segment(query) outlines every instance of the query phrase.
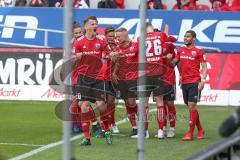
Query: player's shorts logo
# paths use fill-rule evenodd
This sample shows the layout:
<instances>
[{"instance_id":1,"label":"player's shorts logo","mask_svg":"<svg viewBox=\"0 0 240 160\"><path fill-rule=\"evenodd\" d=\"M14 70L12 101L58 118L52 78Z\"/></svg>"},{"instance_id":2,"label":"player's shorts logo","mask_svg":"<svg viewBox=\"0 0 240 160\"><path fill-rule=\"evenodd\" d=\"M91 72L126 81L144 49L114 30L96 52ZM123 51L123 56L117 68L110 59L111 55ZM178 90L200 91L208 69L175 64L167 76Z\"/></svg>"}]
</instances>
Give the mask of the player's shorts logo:
<instances>
[{"instance_id":1,"label":"player's shorts logo","mask_svg":"<svg viewBox=\"0 0 240 160\"><path fill-rule=\"evenodd\" d=\"M76 98L76 99L80 100L81 98L81 93L77 93Z\"/></svg>"}]
</instances>

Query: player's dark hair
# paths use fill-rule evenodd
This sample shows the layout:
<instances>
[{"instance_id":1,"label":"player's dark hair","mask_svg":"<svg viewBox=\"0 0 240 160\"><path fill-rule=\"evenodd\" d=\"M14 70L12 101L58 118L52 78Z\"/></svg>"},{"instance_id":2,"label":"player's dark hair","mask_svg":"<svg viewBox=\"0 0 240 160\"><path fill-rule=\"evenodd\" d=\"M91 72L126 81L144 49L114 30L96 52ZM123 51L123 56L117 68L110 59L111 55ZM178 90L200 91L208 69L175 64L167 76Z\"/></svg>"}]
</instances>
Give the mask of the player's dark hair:
<instances>
[{"instance_id":1,"label":"player's dark hair","mask_svg":"<svg viewBox=\"0 0 240 160\"><path fill-rule=\"evenodd\" d=\"M196 39L196 32L192 30L189 30L185 33L190 33L194 39L195 37Z\"/></svg>"},{"instance_id":2,"label":"player's dark hair","mask_svg":"<svg viewBox=\"0 0 240 160\"><path fill-rule=\"evenodd\" d=\"M84 21L84 25L90 20L94 20L98 22L97 18L94 16L91 16L87 17Z\"/></svg>"},{"instance_id":3,"label":"player's dark hair","mask_svg":"<svg viewBox=\"0 0 240 160\"><path fill-rule=\"evenodd\" d=\"M127 29L123 27L122 27L118 29L117 28L116 32L127 32Z\"/></svg>"},{"instance_id":4,"label":"player's dark hair","mask_svg":"<svg viewBox=\"0 0 240 160\"><path fill-rule=\"evenodd\" d=\"M161 32L158 28L154 28L154 32Z\"/></svg>"},{"instance_id":5,"label":"player's dark hair","mask_svg":"<svg viewBox=\"0 0 240 160\"><path fill-rule=\"evenodd\" d=\"M77 28L81 28L80 24L78 22L74 21L72 26L72 30L76 29Z\"/></svg>"},{"instance_id":6,"label":"player's dark hair","mask_svg":"<svg viewBox=\"0 0 240 160\"><path fill-rule=\"evenodd\" d=\"M105 35L111 32L115 32L115 30L113 26L109 26L107 27L106 27L104 31L105 33Z\"/></svg>"}]
</instances>

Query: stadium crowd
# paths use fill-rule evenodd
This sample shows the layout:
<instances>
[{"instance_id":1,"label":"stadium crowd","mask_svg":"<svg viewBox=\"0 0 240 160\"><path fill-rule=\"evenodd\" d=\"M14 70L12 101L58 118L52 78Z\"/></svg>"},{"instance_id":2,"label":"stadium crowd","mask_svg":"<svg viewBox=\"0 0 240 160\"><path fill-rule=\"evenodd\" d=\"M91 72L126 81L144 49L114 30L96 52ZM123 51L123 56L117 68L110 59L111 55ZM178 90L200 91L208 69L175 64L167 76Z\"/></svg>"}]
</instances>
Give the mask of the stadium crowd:
<instances>
[{"instance_id":1,"label":"stadium crowd","mask_svg":"<svg viewBox=\"0 0 240 160\"><path fill-rule=\"evenodd\" d=\"M167 5L167 0L147 0L147 3L148 9L162 9L167 10L165 9L182 10L203 10L210 11L208 10L215 11L240 11L240 1L238 0L209 0L209 1L211 5L203 4L201 4L201 0L176 0L176 4L171 8ZM27 6L36 7L64 7L64 0L0 0L0 7L12 7L14 6L19 7ZM127 8L125 5L125 0L99 0L97 7L100 8L112 8L123 9ZM90 8L90 1L92 0L71 0L72 3L74 8Z\"/></svg>"}]
</instances>

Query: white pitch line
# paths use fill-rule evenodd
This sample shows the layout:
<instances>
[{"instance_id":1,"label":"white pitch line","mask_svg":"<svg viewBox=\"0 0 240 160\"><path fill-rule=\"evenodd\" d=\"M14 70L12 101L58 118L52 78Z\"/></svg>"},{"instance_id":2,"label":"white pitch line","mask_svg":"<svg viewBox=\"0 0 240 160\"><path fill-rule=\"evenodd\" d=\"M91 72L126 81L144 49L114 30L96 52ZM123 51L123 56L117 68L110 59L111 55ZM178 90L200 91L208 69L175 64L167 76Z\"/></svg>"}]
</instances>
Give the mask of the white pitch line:
<instances>
[{"instance_id":1,"label":"white pitch line","mask_svg":"<svg viewBox=\"0 0 240 160\"><path fill-rule=\"evenodd\" d=\"M36 149L31 151L15 157L14 157L9 160L21 160L32 156L41 152L55 147L63 144L63 140L53 143L51 143ZM120 125L124 123L128 122L128 118L124 118L124 119L117 122L116 121L116 125ZM83 134L79 135L78 135L71 138L70 141L73 141L81 138L82 136L83 138ZM150 112L152 112L156 111L156 107L155 109L151 109Z\"/></svg>"},{"instance_id":2,"label":"white pitch line","mask_svg":"<svg viewBox=\"0 0 240 160\"><path fill-rule=\"evenodd\" d=\"M10 160L21 160L29 157L45 150L47 150L51 148L55 147L59 145L62 145L63 144L63 140L53 143L51 143L47 145L45 145L41 147L26 153L18 156L16 157L11 158ZM84 136L83 135L82 133L81 135L79 135L75 136L70 139L72 141L76 140Z\"/></svg>"},{"instance_id":3,"label":"white pitch line","mask_svg":"<svg viewBox=\"0 0 240 160\"><path fill-rule=\"evenodd\" d=\"M40 147L45 145L30 144L18 143L10 143L4 142L0 142L0 145L5 145L18 146L25 146L36 147Z\"/></svg>"}]
</instances>

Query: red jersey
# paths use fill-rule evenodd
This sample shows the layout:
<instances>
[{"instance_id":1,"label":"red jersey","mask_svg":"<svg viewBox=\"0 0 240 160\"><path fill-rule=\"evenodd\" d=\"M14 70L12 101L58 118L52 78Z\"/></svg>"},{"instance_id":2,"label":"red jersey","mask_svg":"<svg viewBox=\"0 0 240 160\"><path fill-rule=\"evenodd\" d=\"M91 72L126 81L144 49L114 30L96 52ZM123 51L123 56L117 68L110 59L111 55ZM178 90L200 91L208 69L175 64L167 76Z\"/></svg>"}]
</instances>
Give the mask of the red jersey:
<instances>
[{"instance_id":1,"label":"red jersey","mask_svg":"<svg viewBox=\"0 0 240 160\"><path fill-rule=\"evenodd\" d=\"M230 1L230 5L229 3L231 11L240 11L240 1L238 0L234 0Z\"/></svg>"},{"instance_id":2,"label":"red jersey","mask_svg":"<svg viewBox=\"0 0 240 160\"><path fill-rule=\"evenodd\" d=\"M101 72L101 69L103 64L102 62L103 52L106 45L106 42L103 36L99 35L97 35L93 40L89 40L84 36L80 37L79 42L78 40L75 46L75 56L80 55L78 54L82 55L81 59L78 62L77 68L78 70L78 75L83 75L92 78L100 80L104 80L105 77L103 72Z\"/></svg>"},{"instance_id":3,"label":"red jersey","mask_svg":"<svg viewBox=\"0 0 240 160\"><path fill-rule=\"evenodd\" d=\"M116 52L118 49L118 48L117 44L113 43L114 44L107 44L104 50L102 59L103 65L102 69L101 70L105 76L105 80L110 81L111 81L112 77L112 75L114 68L114 64L116 63L112 62L112 61L110 57L110 53L112 52Z\"/></svg>"},{"instance_id":4,"label":"red jersey","mask_svg":"<svg viewBox=\"0 0 240 160\"><path fill-rule=\"evenodd\" d=\"M168 83L169 84L175 84L176 82L175 72L174 67L171 66L169 62L166 61L166 63L164 63L166 68L166 71L163 76L164 81ZM164 55L167 55L169 53L173 54L173 59L175 58L177 51L176 52L176 47L173 43L167 42L163 44L163 49Z\"/></svg>"},{"instance_id":5,"label":"red jersey","mask_svg":"<svg viewBox=\"0 0 240 160\"><path fill-rule=\"evenodd\" d=\"M119 64L118 79L123 80L134 80L138 78L138 43L132 41L126 45L119 45L119 55L120 57Z\"/></svg>"},{"instance_id":6,"label":"red jersey","mask_svg":"<svg viewBox=\"0 0 240 160\"><path fill-rule=\"evenodd\" d=\"M182 78L182 84L195 83L200 82L201 80L200 73L199 68L200 70L200 63L202 62L206 62L206 56L203 49L201 49L195 46L191 48L187 48L186 46L181 46L180 48L179 46L178 52L176 58L177 59L180 61L180 74Z\"/></svg>"},{"instance_id":7,"label":"red jersey","mask_svg":"<svg viewBox=\"0 0 240 160\"><path fill-rule=\"evenodd\" d=\"M78 71L77 67L73 69L72 78L72 84L75 85L77 84L78 75ZM73 47L72 54L74 54L75 50L75 46L78 40L74 39L72 43L72 49Z\"/></svg>"},{"instance_id":8,"label":"red jersey","mask_svg":"<svg viewBox=\"0 0 240 160\"><path fill-rule=\"evenodd\" d=\"M230 9L228 5L226 4L226 0L210 0L210 1L212 4L212 9L215 11L229 11Z\"/></svg>"},{"instance_id":9,"label":"red jersey","mask_svg":"<svg viewBox=\"0 0 240 160\"><path fill-rule=\"evenodd\" d=\"M167 40L168 42L168 38L166 34L162 32L150 32L152 33L147 33L146 38L146 64L147 62L146 69L146 75L148 76L161 75L163 70L162 71L163 67L162 66L164 61L166 61L163 58L164 54L163 53L163 45Z\"/></svg>"}]
</instances>

